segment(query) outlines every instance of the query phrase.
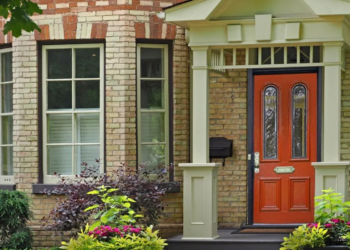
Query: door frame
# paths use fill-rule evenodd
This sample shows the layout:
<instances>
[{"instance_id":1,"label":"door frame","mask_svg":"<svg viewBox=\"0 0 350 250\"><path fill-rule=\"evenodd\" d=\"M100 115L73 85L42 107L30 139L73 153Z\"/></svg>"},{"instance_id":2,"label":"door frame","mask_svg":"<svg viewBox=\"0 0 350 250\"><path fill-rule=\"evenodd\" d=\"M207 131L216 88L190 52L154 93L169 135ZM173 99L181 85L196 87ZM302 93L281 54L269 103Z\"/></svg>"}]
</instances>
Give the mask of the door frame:
<instances>
[{"instance_id":1,"label":"door frame","mask_svg":"<svg viewBox=\"0 0 350 250\"><path fill-rule=\"evenodd\" d=\"M254 76L259 75L268 75L289 74L312 73L317 73L317 161L320 162L321 161L322 135L322 112L323 80L323 67L303 67L301 68L287 68L265 69L248 69L248 104L247 109L248 113L247 117L248 121L247 134L247 154L251 154L251 160L247 160L247 193L248 197L247 202L247 225L253 225L254 211L254 163L253 159L254 151Z\"/></svg>"}]
</instances>

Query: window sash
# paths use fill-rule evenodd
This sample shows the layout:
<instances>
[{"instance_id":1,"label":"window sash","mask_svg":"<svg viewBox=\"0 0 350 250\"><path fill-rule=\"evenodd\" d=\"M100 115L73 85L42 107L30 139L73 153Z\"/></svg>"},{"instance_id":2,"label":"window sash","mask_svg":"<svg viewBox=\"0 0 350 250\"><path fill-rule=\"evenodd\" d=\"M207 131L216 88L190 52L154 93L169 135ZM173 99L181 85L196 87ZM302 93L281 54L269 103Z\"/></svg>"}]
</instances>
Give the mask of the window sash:
<instances>
[{"instance_id":1,"label":"window sash","mask_svg":"<svg viewBox=\"0 0 350 250\"><path fill-rule=\"evenodd\" d=\"M3 171L3 160L4 160L2 156L4 147L5 148L12 148L13 151L13 149L14 143L8 144L2 144L2 117L6 116L10 116L13 117L13 111L9 112L2 112L2 105L3 103L1 97L2 99L2 86L4 85L11 84L13 88L13 78L12 81L2 81L2 76L3 72L2 71L3 67L1 57L2 59L2 54L13 52L12 51L11 47L7 49L1 49L0 52L0 140L1 138L0 145L0 184L14 184L14 176L12 175L2 175ZM12 154L12 159L8 159L12 164L12 173L13 171L13 156Z\"/></svg>"},{"instance_id":2,"label":"window sash","mask_svg":"<svg viewBox=\"0 0 350 250\"><path fill-rule=\"evenodd\" d=\"M168 44L138 44L137 47L137 105L137 130L138 136L137 145L138 165L142 164L142 146L165 146L165 167L169 166L170 162L170 158L169 133L169 76L168 67L169 63L168 54ZM141 77L141 49L144 48L163 49L163 76L161 77ZM164 141L160 142L142 142L142 123L141 118L142 114L160 114L160 113L164 114ZM141 108L141 81L162 81L164 85L163 88L164 108L146 109Z\"/></svg>"},{"instance_id":3,"label":"window sash","mask_svg":"<svg viewBox=\"0 0 350 250\"><path fill-rule=\"evenodd\" d=\"M78 160L81 156L79 154L81 147L88 146L99 146L100 172L104 172L104 92L104 44L79 44L77 45L48 45L42 47L43 54L42 59L42 74L43 78L42 85L43 92L42 96L43 110L42 108L43 126L43 169L44 183L57 183L57 179L53 175L49 175L48 170L48 147L57 146L70 146L72 151L71 168L74 176L80 168L80 163L78 166ZM58 79L48 79L47 73L48 61L47 51L51 49L72 49L72 78ZM99 64L99 78L80 78L76 77L75 66L76 60L75 49L82 49L85 48L98 48L100 52ZM72 118L72 143L48 143L48 115L58 115L63 114L70 115ZM69 81L72 87L71 91L72 97L72 109L48 109L48 83L56 81L61 81L59 82ZM99 81L99 108L89 108L79 109L75 108L76 100L75 90L77 81L92 81L90 80ZM78 142L78 136L80 124L78 115L99 114L99 143L92 142L84 143Z\"/></svg>"}]
</instances>

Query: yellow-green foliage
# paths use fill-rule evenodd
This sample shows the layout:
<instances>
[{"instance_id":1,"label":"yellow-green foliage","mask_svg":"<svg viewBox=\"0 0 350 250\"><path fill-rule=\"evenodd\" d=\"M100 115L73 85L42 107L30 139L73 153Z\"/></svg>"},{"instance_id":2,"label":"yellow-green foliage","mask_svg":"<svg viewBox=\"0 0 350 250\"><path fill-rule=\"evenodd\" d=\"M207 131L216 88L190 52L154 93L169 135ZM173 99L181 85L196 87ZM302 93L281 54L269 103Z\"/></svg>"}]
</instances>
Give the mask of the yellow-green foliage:
<instances>
[{"instance_id":1,"label":"yellow-green foliage","mask_svg":"<svg viewBox=\"0 0 350 250\"><path fill-rule=\"evenodd\" d=\"M317 247L324 247L325 245L325 239L328 237L326 229L320 228L320 224L319 223L316 229L316 227L312 228L307 227L306 225L300 226L295 230L293 232L289 237L285 237L280 250L297 250L302 249L302 248L307 246L312 248Z\"/></svg>"},{"instance_id":2,"label":"yellow-green foliage","mask_svg":"<svg viewBox=\"0 0 350 250\"><path fill-rule=\"evenodd\" d=\"M92 236L90 236L85 232L80 233L78 239L71 239L69 243L62 242L63 246L62 249L73 250L162 250L166 245L165 240L158 237L158 231L152 232L152 227L148 227L146 230L141 233L141 236L135 235L128 235L123 238L112 238L110 242L99 241Z\"/></svg>"}]
</instances>

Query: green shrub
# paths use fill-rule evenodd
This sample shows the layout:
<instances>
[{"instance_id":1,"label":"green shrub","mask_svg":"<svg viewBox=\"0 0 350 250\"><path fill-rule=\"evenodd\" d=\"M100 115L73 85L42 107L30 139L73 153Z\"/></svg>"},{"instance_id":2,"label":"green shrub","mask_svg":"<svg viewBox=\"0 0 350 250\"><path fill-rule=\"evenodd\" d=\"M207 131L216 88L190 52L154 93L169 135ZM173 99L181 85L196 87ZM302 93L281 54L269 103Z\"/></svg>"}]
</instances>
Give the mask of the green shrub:
<instances>
[{"instance_id":1,"label":"green shrub","mask_svg":"<svg viewBox=\"0 0 350 250\"><path fill-rule=\"evenodd\" d=\"M149 227L142 231L140 235L128 235L124 237L117 237L111 238L111 240L107 242L103 241L100 241L92 235L87 235L88 227L87 225L86 232L79 233L79 237L76 239L71 239L69 243L62 242L63 246L62 249L73 250L162 250L166 245L165 240L158 237L158 231L152 231L152 227Z\"/></svg>"},{"instance_id":2,"label":"green shrub","mask_svg":"<svg viewBox=\"0 0 350 250\"><path fill-rule=\"evenodd\" d=\"M324 247L325 245L325 240L328 236L327 234L327 230L320 227L320 224L318 224L317 227L313 227L311 228L305 225L299 226L296 230L295 229L289 237L285 237L281 247L280 250L294 250L301 249L304 247L312 247L310 248L319 247Z\"/></svg>"},{"instance_id":3,"label":"green shrub","mask_svg":"<svg viewBox=\"0 0 350 250\"><path fill-rule=\"evenodd\" d=\"M32 245L32 235L30 229L26 225L27 221L33 216L29 208L29 199L25 193L17 191L0 190L0 249L6 248L11 249L30 249Z\"/></svg>"}]
</instances>

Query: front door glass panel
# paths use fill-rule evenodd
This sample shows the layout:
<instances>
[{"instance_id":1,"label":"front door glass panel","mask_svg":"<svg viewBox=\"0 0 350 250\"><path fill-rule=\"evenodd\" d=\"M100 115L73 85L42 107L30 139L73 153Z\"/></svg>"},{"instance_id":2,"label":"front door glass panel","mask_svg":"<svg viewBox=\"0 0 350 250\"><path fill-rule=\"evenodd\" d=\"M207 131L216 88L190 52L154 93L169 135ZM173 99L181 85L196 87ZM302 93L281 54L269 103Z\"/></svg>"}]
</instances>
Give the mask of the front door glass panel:
<instances>
[{"instance_id":1,"label":"front door glass panel","mask_svg":"<svg viewBox=\"0 0 350 250\"><path fill-rule=\"evenodd\" d=\"M298 84L293 88L292 95L292 153L292 158L305 158L306 156L307 140L306 142L307 135L306 137L307 129L307 91L304 85Z\"/></svg>"},{"instance_id":2,"label":"front door glass panel","mask_svg":"<svg viewBox=\"0 0 350 250\"><path fill-rule=\"evenodd\" d=\"M264 118L264 159L277 159L277 138L278 136L277 131L278 127L277 120L278 122L277 106L278 94L277 89L273 86L268 86L264 91L264 105L263 110Z\"/></svg>"}]
</instances>

